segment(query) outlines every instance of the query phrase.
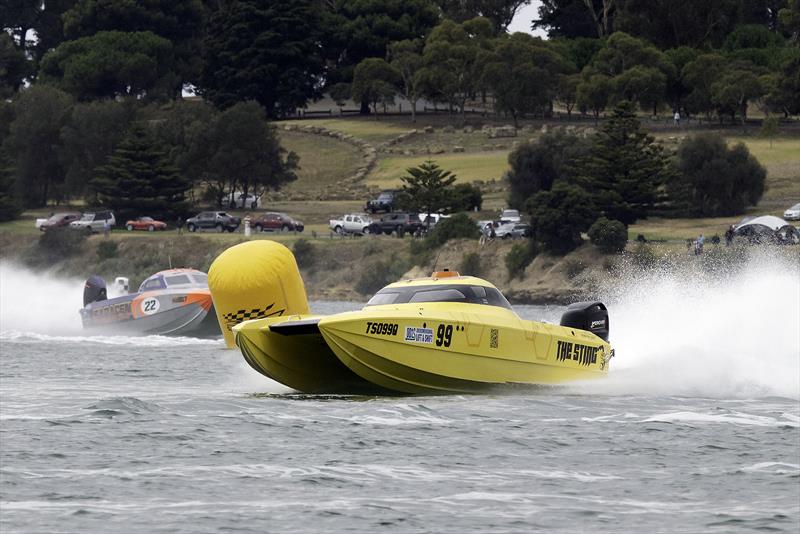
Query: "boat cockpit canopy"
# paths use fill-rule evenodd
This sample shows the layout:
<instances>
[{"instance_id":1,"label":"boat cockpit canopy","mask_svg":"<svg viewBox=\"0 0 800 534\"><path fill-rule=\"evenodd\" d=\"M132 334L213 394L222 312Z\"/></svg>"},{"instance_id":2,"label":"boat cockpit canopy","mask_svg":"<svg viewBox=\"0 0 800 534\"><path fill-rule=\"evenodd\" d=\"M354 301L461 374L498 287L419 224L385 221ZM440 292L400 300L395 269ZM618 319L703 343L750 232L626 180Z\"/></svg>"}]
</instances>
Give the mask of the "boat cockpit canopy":
<instances>
[{"instance_id":1,"label":"boat cockpit canopy","mask_svg":"<svg viewBox=\"0 0 800 534\"><path fill-rule=\"evenodd\" d=\"M379 291L367 302L366 307L372 306L411 303L440 302L451 302L477 304L502 307L511 310L511 305L497 288L475 285L455 284L447 285L437 284L426 286L387 287Z\"/></svg>"},{"instance_id":2,"label":"boat cockpit canopy","mask_svg":"<svg viewBox=\"0 0 800 534\"><path fill-rule=\"evenodd\" d=\"M185 271L183 272L166 272L153 275L144 281L139 288L139 292L156 290L170 288L208 288L208 278L205 273L198 271Z\"/></svg>"}]
</instances>

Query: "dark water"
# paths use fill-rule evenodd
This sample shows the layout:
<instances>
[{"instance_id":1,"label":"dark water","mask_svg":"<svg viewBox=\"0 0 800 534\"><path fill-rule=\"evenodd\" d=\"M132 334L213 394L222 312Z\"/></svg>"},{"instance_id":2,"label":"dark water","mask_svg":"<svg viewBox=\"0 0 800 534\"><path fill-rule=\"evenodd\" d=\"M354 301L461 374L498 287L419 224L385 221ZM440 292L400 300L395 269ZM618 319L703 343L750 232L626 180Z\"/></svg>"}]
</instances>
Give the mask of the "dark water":
<instances>
[{"instance_id":1,"label":"dark water","mask_svg":"<svg viewBox=\"0 0 800 534\"><path fill-rule=\"evenodd\" d=\"M609 305L616 356L608 378L600 382L495 395L387 398L306 396L293 393L250 370L238 352L223 350L221 342L176 338L82 337L76 311L82 281L63 281L0 265L0 533L97 532L357 532L440 533L483 532L799 532L800 524L800 265L763 262L726 277L662 275L636 279L604 298ZM524 318L557 320L560 308L516 307ZM345 303L313 303L315 311L328 314L357 306Z\"/></svg>"},{"instance_id":2,"label":"dark water","mask_svg":"<svg viewBox=\"0 0 800 534\"><path fill-rule=\"evenodd\" d=\"M4 331L0 377L0 531L5 532L463 532L528 532L539 529L556 532L743 532L752 531L797 532L800 525L800 410L797 399L783 396L719 397L634 393L588 386L525 391L510 395L384 398L308 396L290 393L247 368L238 352L223 350L219 341L159 338L97 338L63 337Z\"/></svg>"}]
</instances>

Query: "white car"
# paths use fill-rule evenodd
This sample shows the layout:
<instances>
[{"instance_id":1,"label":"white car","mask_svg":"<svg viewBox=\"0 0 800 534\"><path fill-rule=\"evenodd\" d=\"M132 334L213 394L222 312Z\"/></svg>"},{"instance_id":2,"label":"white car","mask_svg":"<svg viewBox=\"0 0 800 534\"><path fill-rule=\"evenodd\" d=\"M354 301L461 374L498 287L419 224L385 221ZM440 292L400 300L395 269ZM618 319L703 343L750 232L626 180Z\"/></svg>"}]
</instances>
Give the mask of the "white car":
<instances>
[{"instance_id":1,"label":"white car","mask_svg":"<svg viewBox=\"0 0 800 534\"><path fill-rule=\"evenodd\" d=\"M517 223L521 222L521 218L518 210L510 209L504 209L501 213L499 220L501 224L506 223Z\"/></svg>"},{"instance_id":2,"label":"white car","mask_svg":"<svg viewBox=\"0 0 800 534\"><path fill-rule=\"evenodd\" d=\"M369 234L369 227L373 222L371 218L365 214L354 213L346 215L340 219L330 219L329 224L331 229L338 234Z\"/></svg>"},{"instance_id":3,"label":"white car","mask_svg":"<svg viewBox=\"0 0 800 534\"><path fill-rule=\"evenodd\" d=\"M784 213L784 220L800 220L800 203L794 205L788 209Z\"/></svg>"},{"instance_id":4,"label":"white car","mask_svg":"<svg viewBox=\"0 0 800 534\"><path fill-rule=\"evenodd\" d=\"M103 232L108 223L109 229L116 225L116 221L113 212L103 210L105 211L89 212L83 213L81 219L70 223L70 228L79 230L83 230L92 233L96 233Z\"/></svg>"},{"instance_id":5,"label":"white car","mask_svg":"<svg viewBox=\"0 0 800 534\"><path fill-rule=\"evenodd\" d=\"M496 236L501 239L530 237L531 233L530 225L523 223L507 223L499 226L496 230Z\"/></svg>"}]
</instances>

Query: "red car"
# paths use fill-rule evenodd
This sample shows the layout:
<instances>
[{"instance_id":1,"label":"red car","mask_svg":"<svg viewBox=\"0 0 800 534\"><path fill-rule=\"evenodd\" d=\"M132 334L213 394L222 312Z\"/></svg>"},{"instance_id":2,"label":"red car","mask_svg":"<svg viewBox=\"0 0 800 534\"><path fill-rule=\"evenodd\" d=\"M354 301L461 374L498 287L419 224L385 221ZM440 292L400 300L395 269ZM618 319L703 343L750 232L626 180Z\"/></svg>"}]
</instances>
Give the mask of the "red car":
<instances>
[{"instance_id":1,"label":"red car","mask_svg":"<svg viewBox=\"0 0 800 534\"><path fill-rule=\"evenodd\" d=\"M45 231L50 228L65 226L69 226L72 221L80 220L81 214L77 212L66 212L64 213L56 213L49 217L39 228L41 231Z\"/></svg>"},{"instance_id":2,"label":"red car","mask_svg":"<svg viewBox=\"0 0 800 534\"><path fill-rule=\"evenodd\" d=\"M130 220L126 222L126 228L128 231L139 230L155 231L156 230L166 230L166 223L164 222L155 220L150 217L139 217L134 220Z\"/></svg>"},{"instance_id":3,"label":"red car","mask_svg":"<svg viewBox=\"0 0 800 534\"><path fill-rule=\"evenodd\" d=\"M251 221L250 226L258 232L265 231L281 231L286 232L290 231L303 232L304 226L302 222L293 219L284 213L272 212L267 212L257 217Z\"/></svg>"}]
</instances>

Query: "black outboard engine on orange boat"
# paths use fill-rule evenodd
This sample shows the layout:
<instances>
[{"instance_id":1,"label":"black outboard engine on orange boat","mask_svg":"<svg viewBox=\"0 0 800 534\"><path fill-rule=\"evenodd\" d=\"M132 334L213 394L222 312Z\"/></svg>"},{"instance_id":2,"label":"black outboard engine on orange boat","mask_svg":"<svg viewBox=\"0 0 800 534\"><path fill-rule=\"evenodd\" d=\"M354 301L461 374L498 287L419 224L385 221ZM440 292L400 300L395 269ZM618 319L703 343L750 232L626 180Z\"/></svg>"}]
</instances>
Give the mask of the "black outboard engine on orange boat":
<instances>
[{"instance_id":1,"label":"black outboard engine on orange boat","mask_svg":"<svg viewBox=\"0 0 800 534\"><path fill-rule=\"evenodd\" d=\"M83 303L84 307L93 302L105 300L107 299L107 295L106 282L100 276L93 275L86 281L83 296Z\"/></svg>"},{"instance_id":2,"label":"black outboard engine on orange boat","mask_svg":"<svg viewBox=\"0 0 800 534\"><path fill-rule=\"evenodd\" d=\"M585 301L571 304L561 318L561 326L576 328L594 333L603 340L608 341L609 333L609 321L607 308L602 302L596 301Z\"/></svg>"}]
</instances>

